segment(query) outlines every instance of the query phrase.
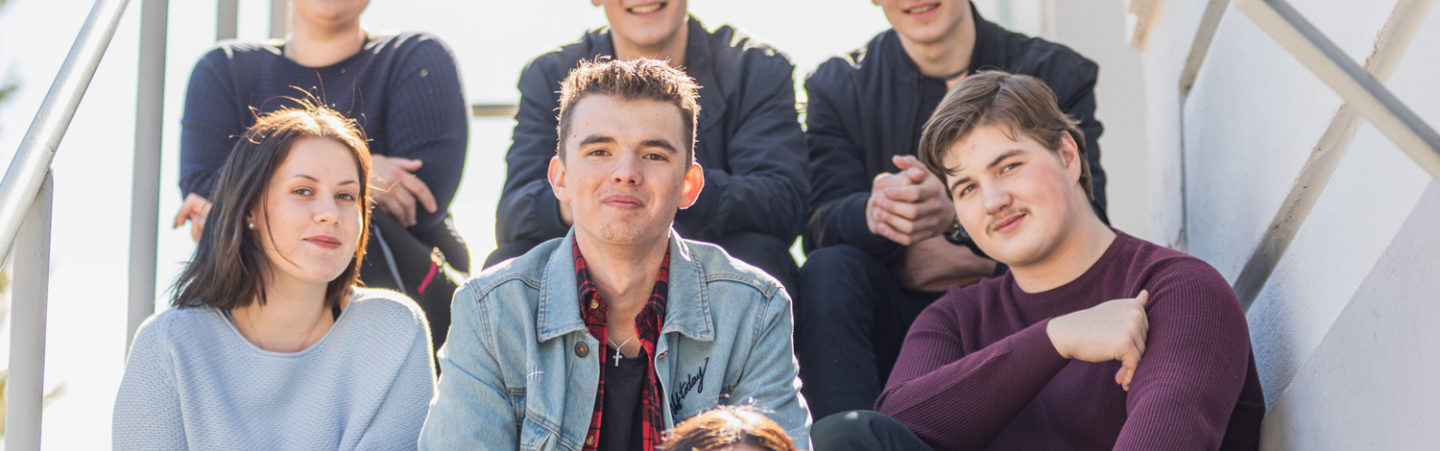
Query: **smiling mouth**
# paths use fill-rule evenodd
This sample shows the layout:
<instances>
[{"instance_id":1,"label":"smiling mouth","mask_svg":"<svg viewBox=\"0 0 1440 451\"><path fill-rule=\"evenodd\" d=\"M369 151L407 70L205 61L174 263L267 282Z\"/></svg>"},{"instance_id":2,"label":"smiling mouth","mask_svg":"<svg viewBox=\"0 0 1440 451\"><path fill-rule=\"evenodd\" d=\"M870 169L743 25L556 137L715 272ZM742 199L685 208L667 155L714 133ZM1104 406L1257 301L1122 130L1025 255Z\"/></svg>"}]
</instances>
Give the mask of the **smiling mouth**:
<instances>
[{"instance_id":1,"label":"smiling mouth","mask_svg":"<svg viewBox=\"0 0 1440 451\"><path fill-rule=\"evenodd\" d=\"M666 2L665 2L627 8L627 12L640 15L648 14L665 8L667 4Z\"/></svg>"},{"instance_id":2,"label":"smiling mouth","mask_svg":"<svg viewBox=\"0 0 1440 451\"><path fill-rule=\"evenodd\" d=\"M1013 230L1004 230L1018 224L1019 221L1023 219L1026 213L1021 212L1005 217L1005 218L995 222L990 229L992 232L1001 233L1007 233Z\"/></svg>"},{"instance_id":3,"label":"smiling mouth","mask_svg":"<svg viewBox=\"0 0 1440 451\"><path fill-rule=\"evenodd\" d=\"M904 13L909 14L920 14L928 12L933 10L939 7L939 3L931 3L933 4L928 4L914 7L903 10Z\"/></svg>"},{"instance_id":4,"label":"smiling mouth","mask_svg":"<svg viewBox=\"0 0 1440 451\"><path fill-rule=\"evenodd\" d=\"M314 237L305 239L306 241L326 249L335 249L339 247L341 243L338 239L327 237Z\"/></svg>"}]
</instances>

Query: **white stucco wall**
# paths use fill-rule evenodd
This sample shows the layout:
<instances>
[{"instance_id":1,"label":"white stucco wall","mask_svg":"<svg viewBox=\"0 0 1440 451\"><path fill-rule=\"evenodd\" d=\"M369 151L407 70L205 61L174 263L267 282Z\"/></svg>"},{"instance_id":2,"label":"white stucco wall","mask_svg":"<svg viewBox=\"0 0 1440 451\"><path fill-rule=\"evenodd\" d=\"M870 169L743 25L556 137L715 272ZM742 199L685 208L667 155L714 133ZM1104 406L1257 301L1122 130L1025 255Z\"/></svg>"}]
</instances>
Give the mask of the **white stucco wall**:
<instances>
[{"instance_id":1,"label":"white stucco wall","mask_svg":"<svg viewBox=\"0 0 1440 451\"><path fill-rule=\"evenodd\" d=\"M1362 121L1324 191L1247 315L1255 354L1270 411L1265 422L1263 444L1266 449L1415 449L1433 445L1440 434L1436 429L1440 392L1432 383L1440 369L1429 345L1440 341L1440 332L1424 325L1438 318L1436 276L1440 268L1440 195L1433 180L1382 134ZM1185 96L1177 82L1206 2L1167 1L1163 6L1143 56L1146 113L1149 227L1166 236L1184 231L1185 250L1213 264L1232 284L1266 230L1304 163L1343 101L1234 5L1226 12L1193 89ZM1440 90L1435 89L1435 74L1440 73L1440 13L1431 8L1386 87L1432 126L1440 124ZM1291 0L1291 4L1358 63L1372 52L1376 36L1395 5L1395 1Z\"/></svg>"}]
</instances>

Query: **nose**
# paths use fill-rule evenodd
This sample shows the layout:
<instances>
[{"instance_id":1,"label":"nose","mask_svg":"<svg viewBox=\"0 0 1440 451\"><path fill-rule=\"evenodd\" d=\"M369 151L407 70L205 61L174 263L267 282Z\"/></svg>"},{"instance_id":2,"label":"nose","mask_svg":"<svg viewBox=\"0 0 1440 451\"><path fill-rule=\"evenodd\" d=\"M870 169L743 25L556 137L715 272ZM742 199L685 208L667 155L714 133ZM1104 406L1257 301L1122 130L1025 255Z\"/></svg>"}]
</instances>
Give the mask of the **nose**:
<instances>
[{"instance_id":1,"label":"nose","mask_svg":"<svg viewBox=\"0 0 1440 451\"><path fill-rule=\"evenodd\" d=\"M619 184L639 185L643 179L641 168L641 162L638 156L639 152L632 149L626 149L616 161L611 174L612 182Z\"/></svg>"},{"instance_id":2,"label":"nose","mask_svg":"<svg viewBox=\"0 0 1440 451\"><path fill-rule=\"evenodd\" d=\"M333 199L329 199L315 202L316 206L313 215L313 220L317 223L323 224L337 222L339 215L339 209L338 200Z\"/></svg>"},{"instance_id":3,"label":"nose","mask_svg":"<svg viewBox=\"0 0 1440 451\"><path fill-rule=\"evenodd\" d=\"M982 201L985 209L988 214L996 214L1005 210L1011 205L1013 198L1003 186L996 185L992 185L981 190Z\"/></svg>"}]
</instances>

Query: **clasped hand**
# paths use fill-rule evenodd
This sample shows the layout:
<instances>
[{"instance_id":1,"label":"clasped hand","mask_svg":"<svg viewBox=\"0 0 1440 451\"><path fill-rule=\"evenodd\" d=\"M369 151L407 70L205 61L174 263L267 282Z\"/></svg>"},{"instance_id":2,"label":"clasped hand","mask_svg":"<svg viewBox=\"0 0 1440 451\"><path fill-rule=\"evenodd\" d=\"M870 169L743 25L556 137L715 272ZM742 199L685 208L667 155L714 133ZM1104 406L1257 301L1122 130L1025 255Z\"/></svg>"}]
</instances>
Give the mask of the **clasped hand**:
<instances>
[{"instance_id":1,"label":"clasped hand","mask_svg":"<svg viewBox=\"0 0 1440 451\"><path fill-rule=\"evenodd\" d=\"M940 235L951 226L954 216L942 182L925 168L914 156L892 156L892 160L901 170L897 173L883 173L876 176L872 182L872 190L866 206L866 223L870 232L906 246Z\"/></svg>"}]
</instances>

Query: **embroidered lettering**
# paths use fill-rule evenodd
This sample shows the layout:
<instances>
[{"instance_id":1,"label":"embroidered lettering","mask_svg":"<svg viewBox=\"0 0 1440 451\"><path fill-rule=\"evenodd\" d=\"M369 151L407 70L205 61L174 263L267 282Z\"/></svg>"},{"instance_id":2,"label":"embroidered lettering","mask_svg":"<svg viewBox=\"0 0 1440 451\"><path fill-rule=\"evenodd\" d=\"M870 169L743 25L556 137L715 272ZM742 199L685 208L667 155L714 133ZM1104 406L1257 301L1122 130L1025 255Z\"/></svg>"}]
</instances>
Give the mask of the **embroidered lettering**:
<instances>
[{"instance_id":1,"label":"embroidered lettering","mask_svg":"<svg viewBox=\"0 0 1440 451\"><path fill-rule=\"evenodd\" d=\"M683 406L683 400L693 388L696 393L703 393L703 385L705 373L708 368L708 363L710 359L707 357L697 369L696 373L685 377L682 381L678 382L674 388L670 393L670 398L672 411L672 415L678 415Z\"/></svg>"}]
</instances>

